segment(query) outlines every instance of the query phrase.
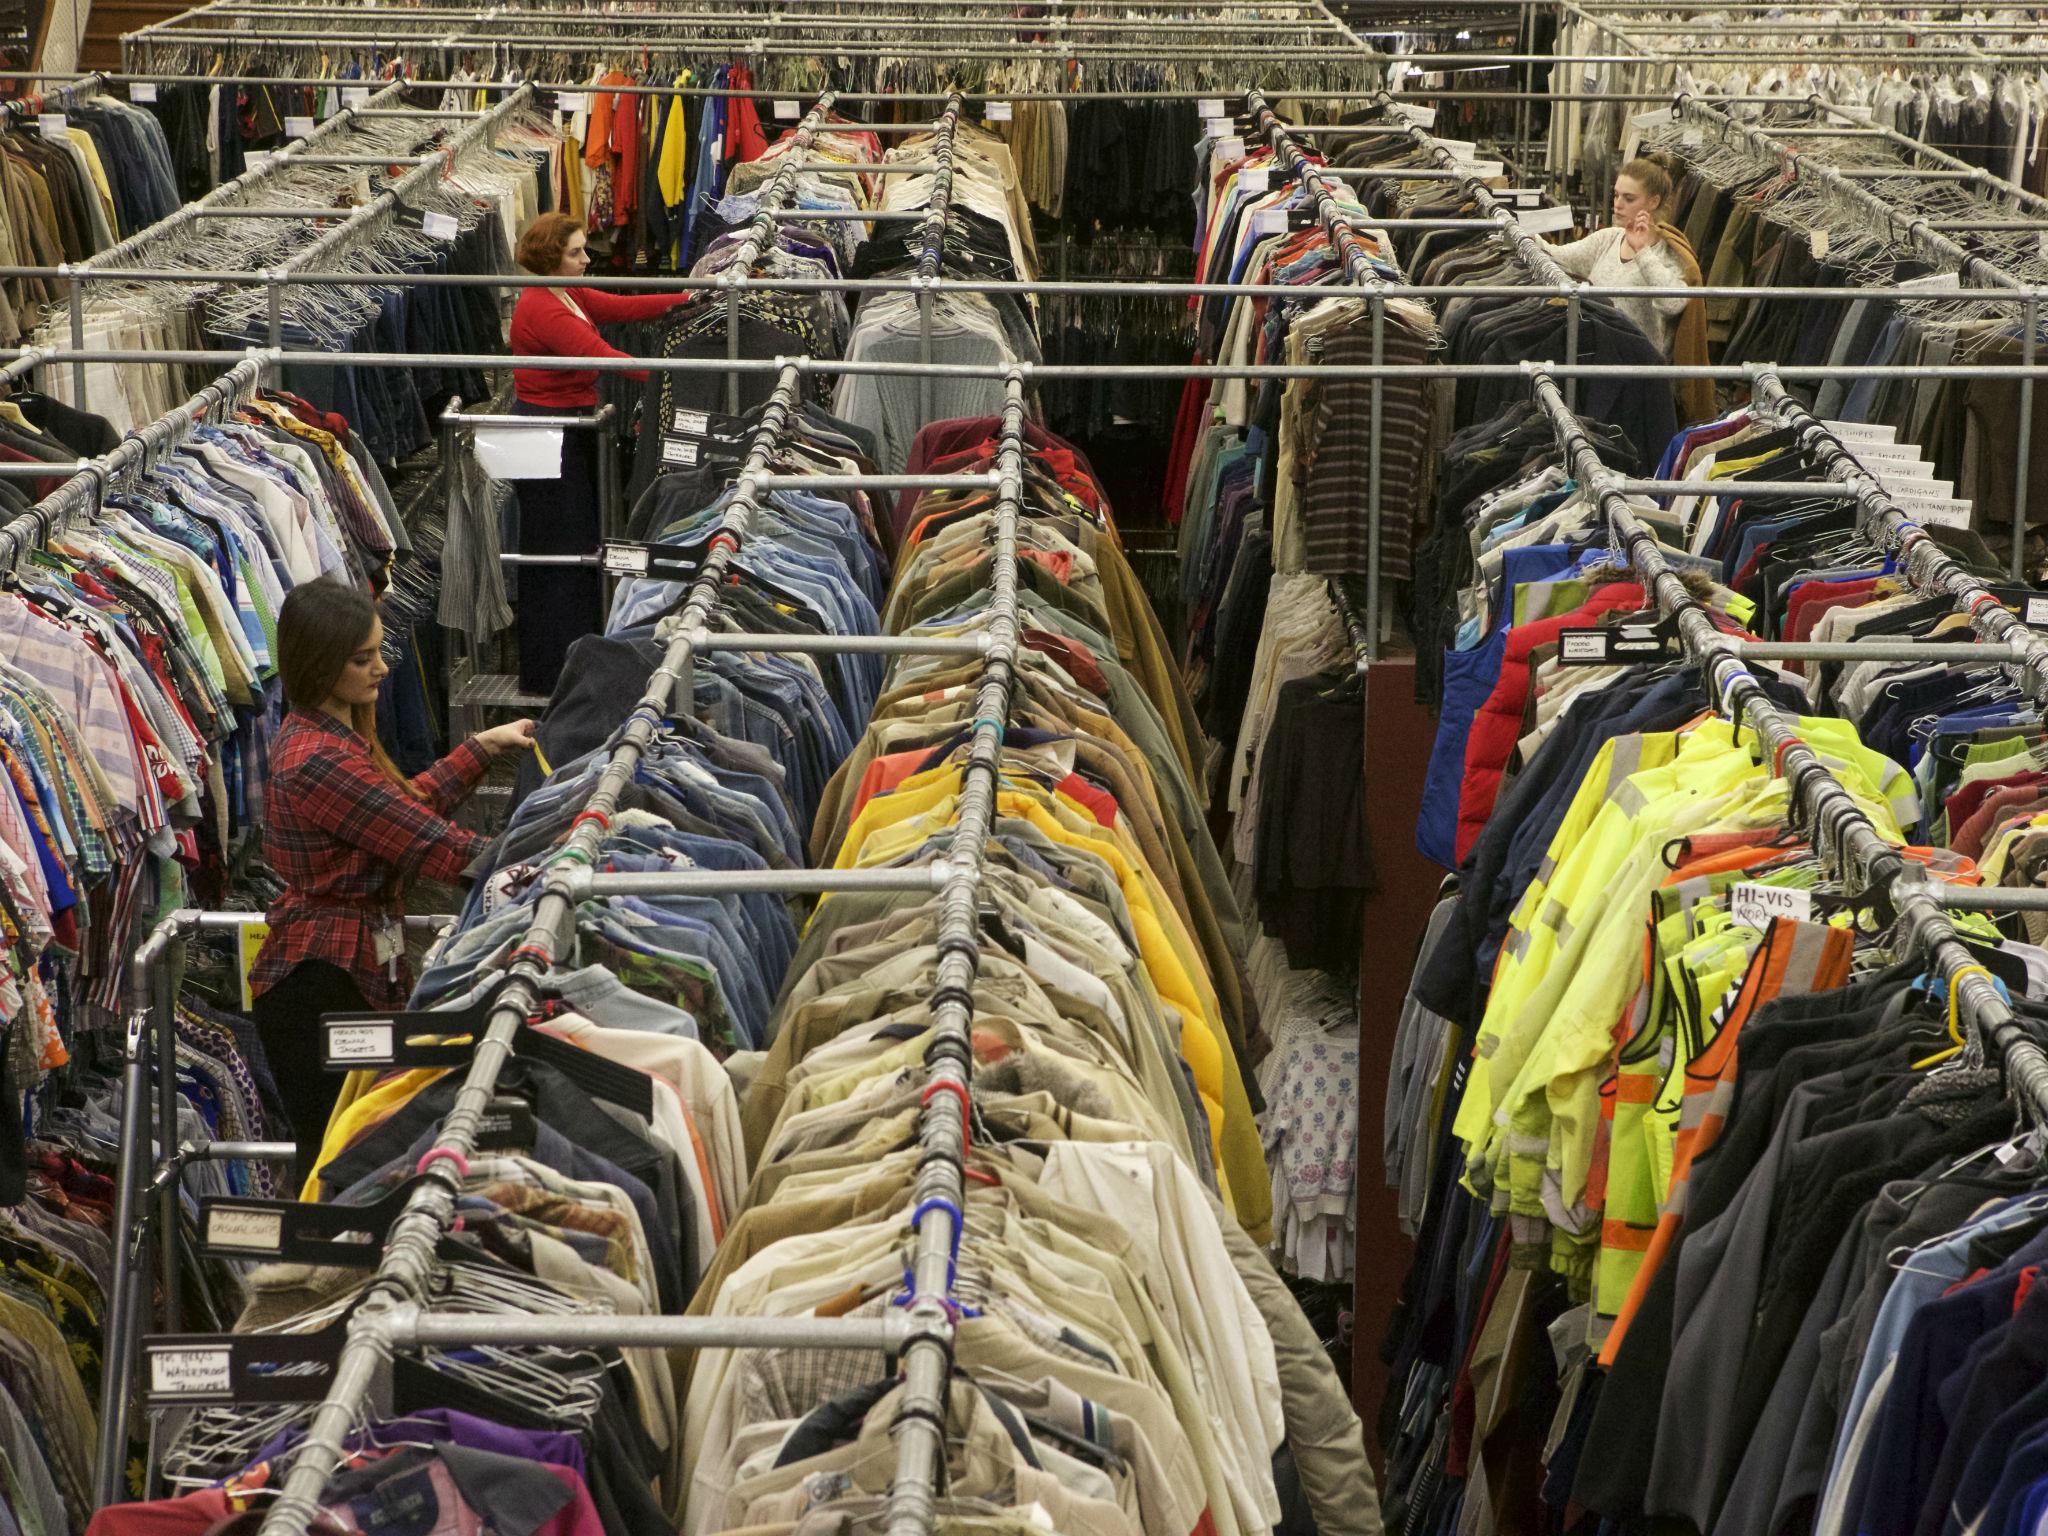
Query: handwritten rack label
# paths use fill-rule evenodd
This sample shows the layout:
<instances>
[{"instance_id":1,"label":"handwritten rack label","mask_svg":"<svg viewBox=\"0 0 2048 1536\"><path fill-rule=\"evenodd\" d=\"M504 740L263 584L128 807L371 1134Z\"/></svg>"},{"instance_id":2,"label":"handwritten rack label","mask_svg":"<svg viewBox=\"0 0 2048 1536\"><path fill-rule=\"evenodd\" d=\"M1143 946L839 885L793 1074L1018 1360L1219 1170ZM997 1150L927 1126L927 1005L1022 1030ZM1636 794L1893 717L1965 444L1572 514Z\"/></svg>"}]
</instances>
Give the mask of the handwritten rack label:
<instances>
[{"instance_id":1,"label":"handwritten rack label","mask_svg":"<svg viewBox=\"0 0 2048 1536\"><path fill-rule=\"evenodd\" d=\"M645 574L649 568L649 551L645 546L609 541L602 548L602 566L605 571L615 574Z\"/></svg>"},{"instance_id":2,"label":"handwritten rack label","mask_svg":"<svg viewBox=\"0 0 2048 1536\"><path fill-rule=\"evenodd\" d=\"M1761 930L1767 928L1773 918L1782 917L1798 921L1809 920L1812 909L1812 891L1805 889L1755 883L1742 883L1732 887L1731 914L1737 923Z\"/></svg>"},{"instance_id":3,"label":"handwritten rack label","mask_svg":"<svg viewBox=\"0 0 2048 1536\"><path fill-rule=\"evenodd\" d=\"M227 1345L153 1345L148 1348L149 1365L148 1390L152 1395L169 1397L224 1396L232 1392L232 1355Z\"/></svg>"},{"instance_id":4,"label":"handwritten rack label","mask_svg":"<svg viewBox=\"0 0 2048 1536\"><path fill-rule=\"evenodd\" d=\"M364 1024L330 1023L326 1027L327 1060L337 1064L370 1064L391 1061L394 1045L394 1032L392 1024Z\"/></svg>"},{"instance_id":5,"label":"handwritten rack label","mask_svg":"<svg viewBox=\"0 0 2048 1536\"><path fill-rule=\"evenodd\" d=\"M282 1211L215 1205L208 1205L206 1212L205 1243L212 1247L274 1252L280 1248L283 1224Z\"/></svg>"}]
</instances>

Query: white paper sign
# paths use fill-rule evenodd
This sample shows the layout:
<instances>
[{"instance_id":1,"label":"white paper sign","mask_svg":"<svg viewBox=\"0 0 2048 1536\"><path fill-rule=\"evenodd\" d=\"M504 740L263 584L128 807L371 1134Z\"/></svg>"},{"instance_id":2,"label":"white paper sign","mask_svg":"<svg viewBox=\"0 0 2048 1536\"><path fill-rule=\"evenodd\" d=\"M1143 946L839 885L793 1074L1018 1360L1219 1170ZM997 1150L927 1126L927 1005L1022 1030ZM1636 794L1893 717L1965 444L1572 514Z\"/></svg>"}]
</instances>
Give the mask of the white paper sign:
<instances>
[{"instance_id":1,"label":"white paper sign","mask_svg":"<svg viewBox=\"0 0 2048 1536\"><path fill-rule=\"evenodd\" d=\"M205 1240L211 1246L267 1251L277 1250L281 1238L282 1214L279 1210L261 1210L230 1207L208 1207Z\"/></svg>"},{"instance_id":2,"label":"white paper sign","mask_svg":"<svg viewBox=\"0 0 2048 1536\"><path fill-rule=\"evenodd\" d=\"M1510 207L1520 209L1535 209L1541 206L1543 194L1540 188L1505 188L1494 190L1492 195L1499 201Z\"/></svg>"},{"instance_id":3,"label":"white paper sign","mask_svg":"<svg viewBox=\"0 0 2048 1536\"><path fill-rule=\"evenodd\" d=\"M664 464L690 467L698 464L700 451L698 443L683 438L669 437L664 439L662 449L662 460Z\"/></svg>"},{"instance_id":4,"label":"white paper sign","mask_svg":"<svg viewBox=\"0 0 2048 1536\"><path fill-rule=\"evenodd\" d=\"M1959 273L1945 272L1900 281L1897 285L1900 289L1933 292L1958 291L1961 287Z\"/></svg>"},{"instance_id":5,"label":"white paper sign","mask_svg":"<svg viewBox=\"0 0 2048 1536\"><path fill-rule=\"evenodd\" d=\"M1905 496L1933 500L1953 500L1953 482L1928 478L1902 478L1889 475L1883 476L1883 483L1887 491L1895 497Z\"/></svg>"},{"instance_id":6,"label":"white paper sign","mask_svg":"<svg viewBox=\"0 0 2048 1536\"><path fill-rule=\"evenodd\" d=\"M560 479L564 431L561 427L529 428L480 425L474 432L476 459L486 474L500 481L530 479L537 480Z\"/></svg>"},{"instance_id":7,"label":"white paper sign","mask_svg":"<svg viewBox=\"0 0 2048 1536\"><path fill-rule=\"evenodd\" d=\"M564 115L573 115L585 111L587 107L587 93L564 92L557 94L556 103L558 112Z\"/></svg>"},{"instance_id":8,"label":"white paper sign","mask_svg":"<svg viewBox=\"0 0 2048 1536\"><path fill-rule=\"evenodd\" d=\"M1568 231L1573 227L1573 212L1569 207L1522 209L1515 215L1522 230L1532 234L1542 234L1551 232Z\"/></svg>"},{"instance_id":9,"label":"white paper sign","mask_svg":"<svg viewBox=\"0 0 2048 1536\"><path fill-rule=\"evenodd\" d=\"M645 574L649 568L649 551L644 547L608 542L602 548L602 567L606 572L616 574Z\"/></svg>"},{"instance_id":10,"label":"white paper sign","mask_svg":"<svg viewBox=\"0 0 2048 1536\"><path fill-rule=\"evenodd\" d=\"M1254 215L1254 234L1280 234L1286 232L1288 225L1288 210L1283 207L1259 209Z\"/></svg>"},{"instance_id":11,"label":"white paper sign","mask_svg":"<svg viewBox=\"0 0 2048 1536\"><path fill-rule=\"evenodd\" d=\"M393 1026L387 1022L382 1024L334 1025L327 1030L327 1046L329 1058L335 1062L354 1061L387 1062L393 1052Z\"/></svg>"},{"instance_id":12,"label":"white paper sign","mask_svg":"<svg viewBox=\"0 0 2048 1536\"><path fill-rule=\"evenodd\" d=\"M231 1355L227 1347L164 1346L149 1348L149 1390L154 1393L169 1394L228 1393L232 1391Z\"/></svg>"},{"instance_id":13,"label":"white paper sign","mask_svg":"<svg viewBox=\"0 0 2048 1536\"><path fill-rule=\"evenodd\" d=\"M1572 662L1604 661L1608 655L1608 636L1602 633L1578 633L1566 632L1560 638L1560 660Z\"/></svg>"},{"instance_id":14,"label":"white paper sign","mask_svg":"<svg viewBox=\"0 0 2048 1536\"><path fill-rule=\"evenodd\" d=\"M1631 126L1641 132L1670 125L1674 120L1674 109L1666 108L1638 114L1631 119Z\"/></svg>"},{"instance_id":15,"label":"white paper sign","mask_svg":"<svg viewBox=\"0 0 2048 1536\"><path fill-rule=\"evenodd\" d=\"M1823 420L1822 425L1845 443L1889 443L1895 440L1898 429L1889 425L1831 420Z\"/></svg>"},{"instance_id":16,"label":"white paper sign","mask_svg":"<svg viewBox=\"0 0 2048 1536\"><path fill-rule=\"evenodd\" d=\"M343 86L342 91L342 102L344 107L363 107L368 105L371 95L369 88L362 86Z\"/></svg>"},{"instance_id":17,"label":"white paper sign","mask_svg":"<svg viewBox=\"0 0 2048 1536\"><path fill-rule=\"evenodd\" d=\"M1919 445L1888 442L1874 442L1860 445L1855 449L1857 457L1868 462L1891 464L1908 464L1922 461L1923 457Z\"/></svg>"},{"instance_id":18,"label":"white paper sign","mask_svg":"<svg viewBox=\"0 0 2048 1536\"><path fill-rule=\"evenodd\" d=\"M1437 118L1437 108L1417 106L1401 103L1396 106L1396 113L1417 128L1427 129L1432 128Z\"/></svg>"},{"instance_id":19,"label":"white paper sign","mask_svg":"<svg viewBox=\"0 0 2048 1536\"><path fill-rule=\"evenodd\" d=\"M308 136L314 131L315 124L312 116L289 116L284 119L284 131L288 138L302 139Z\"/></svg>"},{"instance_id":20,"label":"white paper sign","mask_svg":"<svg viewBox=\"0 0 2048 1536\"><path fill-rule=\"evenodd\" d=\"M1450 151L1459 159L1471 159L1476 155L1477 149L1476 141L1444 138L1438 137L1435 142L1441 147Z\"/></svg>"},{"instance_id":21,"label":"white paper sign","mask_svg":"<svg viewBox=\"0 0 2048 1536\"><path fill-rule=\"evenodd\" d=\"M1469 173L1482 179L1497 178L1505 174L1504 162L1497 160L1471 160L1463 163L1461 167Z\"/></svg>"},{"instance_id":22,"label":"white paper sign","mask_svg":"<svg viewBox=\"0 0 2048 1536\"><path fill-rule=\"evenodd\" d=\"M67 133L68 123L65 114L46 112L38 116L38 128L43 137L62 137Z\"/></svg>"},{"instance_id":23,"label":"white paper sign","mask_svg":"<svg viewBox=\"0 0 2048 1536\"><path fill-rule=\"evenodd\" d=\"M985 104L984 115L985 122L1013 121L1013 107L1010 101L990 101Z\"/></svg>"},{"instance_id":24,"label":"white paper sign","mask_svg":"<svg viewBox=\"0 0 2048 1536\"><path fill-rule=\"evenodd\" d=\"M1245 145L1242 137L1230 137L1216 141L1215 156L1226 164L1245 158Z\"/></svg>"},{"instance_id":25,"label":"white paper sign","mask_svg":"<svg viewBox=\"0 0 2048 1536\"><path fill-rule=\"evenodd\" d=\"M689 436L705 436L709 426L708 413L701 411L678 411L674 417L672 431Z\"/></svg>"},{"instance_id":26,"label":"white paper sign","mask_svg":"<svg viewBox=\"0 0 2048 1536\"><path fill-rule=\"evenodd\" d=\"M245 170L251 172L266 171L271 164L274 158L271 152L252 151L245 154Z\"/></svg>"},{"instance_id":27,"label":"white paper sign","mask_svg":"<svg viewBox=\"0 0 2048 1536\"><path fill-rule=\"evenodd\" d=\"M1766 929L1773 918L1782 917L1798 921L1808 921L1812 908L1812 894L1810 890L1744 882L1733 887L1730 913L1736 923L1761 930Z\"/></svg>"},{"instance_id":28,"label":"white paper sign","mask_svg":"<svg viewBox=\"0 0 2048 1536\"><path fill-rule=\"evenodd\" d=\"M2030 627L2048 627L2048 597L2029 597L2025 604L2024 620Z\"/></svg>"},{"instance_id":29,"label":"white paper sign","mask_svg":"<svg viewBox=\"0 0 2048 1536\"><path fill-rule=\"evenodd\" d=\"M1219 98L1205 98L1199 100L1197 104L1198 116L1205 119L1226 117L1223 100Z\"/></svg>"},{"instance_id":30,"label":"white paper sign","mask_svg":"<svg viewBox=\"0 0 2048 1536\"><path fill-rule=\"evenodd\" d=\"M801 115L800 102L793 100L775 100L772 109L774 117L779 120L790 121L800 120Z\"/></svg>"},{"instance_id":31,"label":"white paper sign","mask_svg":"<svg viewBox=\"0 0 2048 1536\"><path fill-rule=\"evenodd\" d=\"M422 215L424 234L430 238L451 242L457 238L460 232L459 222L455 216L443 212L429 211Z\"/></svg>"},{"instance_id":32,"label":"white paper sign","mask_svg":"<svg viewBox=\"0 0 2048 1536\"><path fill-rule=\"evenodd\" d=\"M158 99L158 88L156 84L138 82L130 86L130 99L132 103L139 104L155 103Z\"/></svg>"},{"instance_id":33,"label":"white paper sign","mask_svg":"<svg viewBox=\"0 0 2048 1536\"><path fill-rule=\"evenodd\" d=\"M1238 185L1248 193L1262 193L1270 190L1271 170L1270 166L1262 165L1254 167L1248 167L1238 172Z\"/></svg>"},{"instance_id":34,"label":"white paper sign","mask_svg":"<svg viewBox=\"0 0 2048 1536\"><path fill-rule=\"evenodd\" d=\"M1203 121L1206 137L1219 140L1230 136L1233 129L1232 120L1227 118L1214 118Z\"/></svg>"},{"instance_id":35,"label":"white paper sign","mask_svg":"<svg viewBox=\"0 0 2048 1536\"><path fill-rule=\"evenodd\" d=\"M1897 499L1901 510L1910 518L1919 522L1966 529L1971 526L1972 504L1969 500L1902 497Z\"/></svg>"}]
</instances>

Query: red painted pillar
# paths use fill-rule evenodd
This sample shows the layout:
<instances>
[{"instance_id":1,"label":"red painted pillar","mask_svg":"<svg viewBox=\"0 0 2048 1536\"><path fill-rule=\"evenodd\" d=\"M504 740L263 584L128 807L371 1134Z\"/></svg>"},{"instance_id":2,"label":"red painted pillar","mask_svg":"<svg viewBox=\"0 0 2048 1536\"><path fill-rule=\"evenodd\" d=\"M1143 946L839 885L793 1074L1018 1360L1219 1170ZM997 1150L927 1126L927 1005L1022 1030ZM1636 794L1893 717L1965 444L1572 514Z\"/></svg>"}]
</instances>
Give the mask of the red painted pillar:
<instances>
[{"instance_id":1,"label":"red painted pillar","mask_svg":"<svg viewBox=\"0 0 2048 1536\"><path fill-rule=\"evenodd\" d=\"M1435 718L1414 700L1414 660L1403 658L1373 664L1368 687L1364 795L1379 888L1366 904L1361 945L1359 1150L1355 1215L1357 1238L1351 1390L1354 1403L1366 1425L1369 1445L1387 1380L1378 1350L1412 1257L1413 1243L1398 1228L1395 1192L1386 1186L1381 1158L1385 1093L1400 1013L1417 946L1425 930L1444 871L1416 851L1414 832L1435 731ZM1376 1445L1372 1447L1375 1473L1384 1472Z\"/></svg>"}]
</instances>

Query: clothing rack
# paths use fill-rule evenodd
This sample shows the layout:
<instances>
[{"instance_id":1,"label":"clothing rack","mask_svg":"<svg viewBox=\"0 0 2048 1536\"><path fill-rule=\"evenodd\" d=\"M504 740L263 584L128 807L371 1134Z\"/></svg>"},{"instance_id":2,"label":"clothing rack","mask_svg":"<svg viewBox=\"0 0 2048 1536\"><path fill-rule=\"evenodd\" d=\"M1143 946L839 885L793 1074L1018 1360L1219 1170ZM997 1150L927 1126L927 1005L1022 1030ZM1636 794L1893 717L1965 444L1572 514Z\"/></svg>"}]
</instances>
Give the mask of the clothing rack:
<instances>
[{"instance_id":1,"label":"clothing rack","mask_svg":"<svg viewBox=\"0 0 2048 1536\"><path fill-rule=\"evenodd\" d=\"M459 1092L432 1148L421 1158L417 1171L425 1176L393 1224L365 1305L352 1316L328 1392L262 1526L262 1536L300 1536L310 1527L326 1485L345 1454L345 1440L366 1405L388 1345L376 1323L380 1313L425 1296L436 1243L453 1218L457 1187L516 1035L540 997L535 983L554 965L573 927L575 904L564 883L565 866L591 864L618 798L675 700L693 651L689 631L704 625L717 605L725 573L757 509L756 482L763 476L796 406L802 369L785 360L761 421L752 435L734 498L708 548L682 611L661 630L667 646L565 845L551 862L532 922L507 965L508 982L479 1035Z\"/></svg>"},{"instance_id":2,"label":"clothing rack","mask_svg":"<svg viewBox=\"0 0 2048 1536\"><path fill-rule=\"evenodd\" d=\"M989 637L951 840L937 943L940 958L930 1003L935 1038L924 1056L929 1073L918 1132L924 1151L912 1197L912 1226L917 1239L907 1312L919 1328L904 1356L905 1396L896 1416L898 1467L889 1496L887 1536L924 1536L934 1528L938 1475L945 1465L947 1398L958 1312L953 1296L956 1261L965 1226L965 1164L971 1116L972 986L980 967L979 891L986 847L996 812L997 788L1019 648L1017 531L1022 512L1024 457L1023 374L1008 374L996 464L998 482L991 564Z\"/></svg>"},{"instance_id":3,"label":"clothing rack","mask_svg":"<svg viewBox=\"0 0 2048 1536\"><path fill-rule=\"evenodd\" d=\"M1687 658L1700 667L1718 709L1736 723L1749 725L1777 775L1785 779L1816 851L1854 889L1877 896L1895 914L1905 950L1924 954L1950 987L1984 1049L2003 1064L2008 1081L2034 1125L2048 1125L2048 1052L2027 1030L1949 921L1933 882L1884 838L1827 766L1798 735L1796 719L1779 708L1742 661L1743 645L1718 629L1666 560L1655 537L1638 518L1555 384L1539 367L1529 368L1533 394L1547 415L1576 481L1598 500L1617 548L1624 549L1647 594L1654 593L1659 614L1675 628Z\"/></svg>"},{"instance_id":4,"label":"clothing rack","mask_svg":"<svg viewBox=\"0 0 2048 1536\"><path fill-rule=\"evenodd\" d=\"M937 164L928 208L919 235L920 245L915 272L918 289L921 361L928 363L932 360L933 290L942 272L947 237L950 229L954 165L954 137L964 103L958 92L950 93L934 128L933 160ZM933 388L929 376L919 381L921 419L934 420Z\"/></svg>"},{"instance_id":5,"label":"clothing rack","mask_svg":"<svg viewBox=\"0 0 2048 1536\"><path fill-rule=\"evenodd\" d=\"M781 214L795 190L808 153L833 106L834 95L829 90L819 96L791 136L787 153L760 197L757 211L733 261L718 275L719 285L727 290L725 306L728 360L739 359L739 281L753 278L755 267L778 233ZM727 414L739 415L739 373L735 371L727 377Z\"/></svg>"},{"instance_id":6,"label":"clothing rack","mask_svg":"<svg viewBox=\"0 0 2048 1536\"><path fill-rule=\"evenodd\" d=\"M1259 90L1247 91L1247 108L1283 169L1313 197L1320 222L1343 262L1348 282L1366 289L1372 325L1371 364L1376 371L1384 365L1386 303L1390 287L1356 233L1349 216L1340 209L1329 172L1309 160ZM1383 380L1376 375L1370 383L1367 507L1369 549L1365 630L1367 660L1377 660L1382 614L1379 594L1381 555ZM1396 283L1404 279L1390 244L1380 253L1379 262L1394 273Z\"/></svg>"},{"instance_id":7,"label":"clothing rack","mask_svg":"<svg viewBox=\"0 0 2048 1536\"><path fill-rule=\"evenodd\" d=\"M1356 669L1361 676L1368 674L1377 652L1377 639L1366 620L1359 614L1342 577L1328 577L1332 602L1352 644Z\"/></svg>"},{"instance_id":8,"label":"clothing rack","mask_svg":"<svg viewBox=\"0 0 2048 1536\"><path fill-rule=\"evenodd\" d=\"M2025 281L1931 227L1926 219L1902 215L1895 205L1861 185L1859 179L1805 155L1763 129L1739 123L1727 113L1684 91L1673 100L1676 117L1694 119L1718 128L1724 138L1736 135L1759 156L1779 161L1800 177L1813 172L1827 189L1881 221L1894 237L1916 245L1933 258L1954 266L1962 277L1979 277L1989 286L2015 290L2027 288ZM1904 177L1927 176L1902 165L1897 174Z\"/></svg>"}]
</instances>

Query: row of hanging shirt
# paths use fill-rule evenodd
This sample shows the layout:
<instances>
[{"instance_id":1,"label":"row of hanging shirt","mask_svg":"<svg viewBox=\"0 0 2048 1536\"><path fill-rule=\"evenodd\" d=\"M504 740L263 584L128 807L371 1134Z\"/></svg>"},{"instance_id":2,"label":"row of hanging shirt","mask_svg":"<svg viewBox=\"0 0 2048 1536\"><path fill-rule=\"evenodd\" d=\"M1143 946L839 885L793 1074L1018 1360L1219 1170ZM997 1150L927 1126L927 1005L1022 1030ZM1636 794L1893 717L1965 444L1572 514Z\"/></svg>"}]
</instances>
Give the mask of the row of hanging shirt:
<instances>
[{"instance_id":1,"label":"row of hanging shirt","mask_svg":"<svg viewBox=\"0 0 2048 1536\"><path fill-rule=\"evenodd\" d=\"M165 133L153 114L111 97L93 94L14 102L0 119L0 262L27 267L53 267L85 260L176 211L181 202ZM43 305L64 301L66 286L55 278L15 277L0 289L0 345L13 345L35 327ZM31 105L41 108L35 130L26 126Z\"/></svg>"},{"instance_id":2,"label":"row of hanging shirt","mask_svg":"<svg viewBox=\"0 0 2048 1536\"><path fill-rule=\"evenodd\" d=\"M60 523L8 573L0 597L0 652L8 663L0 701L5 790L0 797L0 1006L6 1033L0 1071L11 1126L0 1142L0 1306L17 1347L0 1406L9 1439L7 1497L28 1530L77 1531L87 1519L101 1369L99 1327L110 1301L112 1182L102 1173L118 1147L118 1048L110 1039L126 960L162 911L213 901L241 834L262 819L262 760L275 713L275 621L284 596L298 583L325 577L367 583L391 556L377 470L340 419L284 392L266 391L219 411L146 471L111 484L95 514ZM277 1100L246 1021L190 1001L175 1017L181 1140L264 1138ZM68 434L67 458L89 457L113 435L107 421L30 396L6 413ZM202 1170L191 1189L263 1194L276 1187L269 1169Z\"/></svg>"}]
</instances>

